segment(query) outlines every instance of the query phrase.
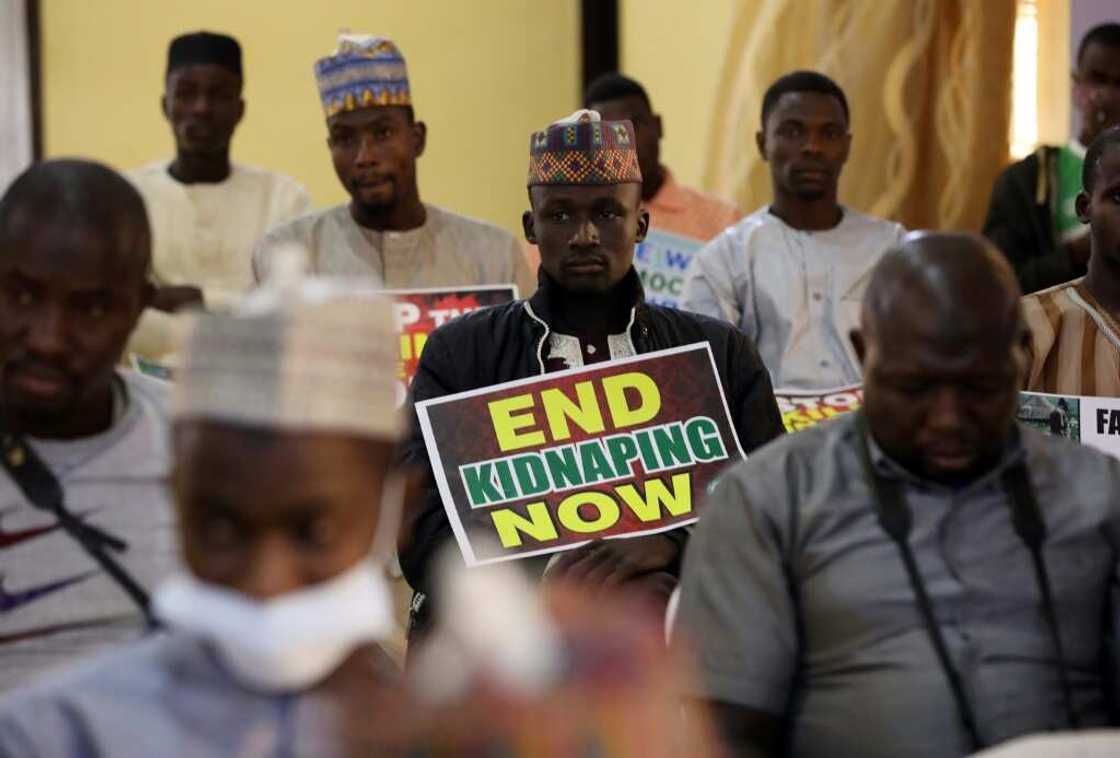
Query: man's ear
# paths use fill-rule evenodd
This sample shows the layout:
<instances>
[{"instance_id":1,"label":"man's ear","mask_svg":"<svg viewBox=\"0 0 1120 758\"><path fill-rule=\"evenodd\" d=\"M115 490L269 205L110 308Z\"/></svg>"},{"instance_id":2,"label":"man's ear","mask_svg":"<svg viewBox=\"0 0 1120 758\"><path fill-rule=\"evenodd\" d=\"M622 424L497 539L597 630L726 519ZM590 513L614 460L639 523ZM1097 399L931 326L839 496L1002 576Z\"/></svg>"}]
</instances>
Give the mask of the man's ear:
<instances>
[{"instance_id":1,"label":"man's ear","mask_svg":"<svg viewBox=\"0 0 1120 758\"><path fill-rule=\"evenodd\" d=\"M850 132L845 135L844 140L844 144L843 155L841 163L845 165L849 157L852 141L852 136Z\"/></svg>"},{"instance_id":2,"label":"man's ear","mask_svg":"<svg viewBox=\"0 0 1120 758\"><path fill-rule=\"evenodd\" d=\"M532 210L525 210L522 216L522 222L525 238L528 242L535 245L537 244L537 240L535 232L535 225Z\"/></svg>"},{"instance_id":3,"label":"man's ear","mask_svg":"<svg viewBox=\"0 0 1120 758\"><path fill-rule=\"evenodd\" d=\"M1090 223L1089 210L1090 200L1089 196L1085 191L1081 191L1076 198L1075 203L1075 207L1077 216L1080 221L1085 224Z\"/></svg>"},{"instance_id":4,"label":"man's ear","mask_svg":"<svg viewBox=\"0 0 1120 758\"><path fill-rule=\"evenodd\" d=\"M246 104L245 100L239 98L238 105L238 112L235 121L235 126L240 124L245 114L246 108Z\"/></svg>"},{"instance_id":5,"label":"man's ear","mask_svg":"<svg viewBox=\"0 0 1120 758\"><path fill-rule=\"evenodd\" d=\"M160 96L160 109L166 120L170 121L170 118L168 102L168 97L166 93Z\"/></svg>"},{"instance_id":6,"label":"man's ear","mask_svg":"<svg viewBox=\"0 0 1120 758\"><path fill-rule=\"evenodd\" d=\"M860 329L852 329L849 333L849 337L861 366L865 366L866 346L864 336Z\"/></svg>"},{"instance_id":7,"label":"man's ear","mask_svg":"<svg viewBox=\"0 0 1120 758\"><path fill-rule=\"evenodd\" d=\"M412 129L414 141L414 153L415 157L419 157L423 155L426 147L426 140L427 132L425 123L421 121L417 121L412 125Z\"/></svg>"},{"instance_id":8,"label":"man's ear","mask_svg":"<svg viewBox=\"0 0 1120 758\"><path fill-rule=\"evenodd\" d=\"M660 141L664 136L663 123L662 118L660 114L653 114L653 123L656 130L657 136Z\"/></svg>"},{"instance_id":9,"label":"man's ear","mask_svg":"<svg viewBox=\"0 0 1120 758\"><path fill-rule=\"evenodd\" d=\"M155 299L157 291L157 286L150 280L146 280L144 284L141 300L141 310L149 308L153 303Z\"/></svg>"},{"instance_id":10,"label":"man's ear","mask_svg":"<svg viewBox=\"0 0 1120 758\"><path fill-rule=\"evenodd\" d=\"M759 130L755 135L757 148L763 161L767 161L766 140L765 133L763 130Z\"/></svg>"},{"instance_id":11,"label":"man's ear","mask_svg":"<svg viewBox=\"0 0 1120 758\"><path fill-rule=\"evenodd\" d=\"M635 242L641 242L645 239L649 229L650 217L649 211L644 206L639 208L637 231Z\"/></svg>"}]
</instances>

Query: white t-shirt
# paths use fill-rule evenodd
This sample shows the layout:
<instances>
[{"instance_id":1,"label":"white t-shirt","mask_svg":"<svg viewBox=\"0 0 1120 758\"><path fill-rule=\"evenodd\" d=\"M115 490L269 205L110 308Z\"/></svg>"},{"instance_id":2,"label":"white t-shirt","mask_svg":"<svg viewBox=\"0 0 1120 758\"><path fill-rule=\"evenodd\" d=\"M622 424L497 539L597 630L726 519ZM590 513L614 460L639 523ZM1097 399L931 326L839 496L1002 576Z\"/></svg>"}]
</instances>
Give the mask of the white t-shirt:
<instances>
[{"instance_id":1,"label":"white t-shirt","mask_svg":"<svg viewBox=\"0 0 1120 758\"><path fill-rule=\"evenodd\" d=\"M827 389L861 382L862 374L848 334L859 325L861 302L872 268L889 248L900 243L907 231L897 223L872 217L844 208L841 222L834 228L821 231L802 231L791 228L765 206L714 238L692 258L685 290L684 309L728 321L753 339L776 388L799 389Z\"/></svg>"}]
</instances>

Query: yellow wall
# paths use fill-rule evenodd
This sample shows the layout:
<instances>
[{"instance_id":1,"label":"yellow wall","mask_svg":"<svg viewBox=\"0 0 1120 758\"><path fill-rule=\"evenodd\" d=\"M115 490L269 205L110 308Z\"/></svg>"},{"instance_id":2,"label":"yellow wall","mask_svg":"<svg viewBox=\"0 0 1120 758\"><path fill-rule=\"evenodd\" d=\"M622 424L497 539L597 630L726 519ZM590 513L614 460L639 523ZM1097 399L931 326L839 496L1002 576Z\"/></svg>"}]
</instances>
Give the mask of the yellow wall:
<instances>
[{"instance_id":1,"label":"yellow wall","mask_svg":"<svg viewBox=\"0 0 1120 758\"><path fill-rule=\"evenodd\" d=\"M518 231L526 200L524 185L529 133L576 108L579 97L579 7L574 0L192 0L42 0L44 141L47 156L78 155L96 158L123 169L172 155L173 141L159 108L168 41L179 33L203 28L228 33L240 39L244 55L246 115L233 140L233 159L289 173L306 185L318 206L340 202L345 196L333 173L324 141L325 131L312 72L313 61L332 52L339 28L377 33L394 38L406 57L417 115L428 123L428 149L418 165L423 199Z\"/></svg>"},{"instance_id":2,"label":"yellow wall","mask_svg":"<svg viewBox=\"0 0 1120 758\"><path fill-rule=\"evenodd\" d=\"M709 142L712 112L724 58L728 32L737 0L691 0L687 3L676 0L620 0L620 69L645 85L655 110L661 114L665 133L662 143L662 160L683 183L701 188ZM753 134L744 137L753 150Z\"/></svg>"}]
</instances>

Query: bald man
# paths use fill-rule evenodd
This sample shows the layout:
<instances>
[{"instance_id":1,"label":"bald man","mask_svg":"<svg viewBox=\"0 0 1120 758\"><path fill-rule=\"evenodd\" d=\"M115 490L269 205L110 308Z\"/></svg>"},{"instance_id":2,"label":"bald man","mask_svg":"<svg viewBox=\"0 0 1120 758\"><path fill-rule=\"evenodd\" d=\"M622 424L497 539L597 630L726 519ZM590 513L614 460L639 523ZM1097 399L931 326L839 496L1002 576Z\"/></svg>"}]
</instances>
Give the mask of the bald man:
<instances>
[{"instance_id":1,"label":"bald man","mask_svg":"<svg viewBox=\"0 0 1120 758\"><path fill-rule=\"evenodd\" d=\"M693 695L715 712L733 754L937 758L962 755L1027 732L1108 724L1106 640L1120 613L1107 605L1116 585L1120 522L1115 496L1120 486L1120 462L1066 440L1043 436L1014 422L1028 339L1013 271L993 245L974 235L929 234L909 237L876 266L865 294L860 328L851 335L866 376L864 410L771 443L725 474L714 489L684 560L677 632L696 646L702 677Z\"/></svg>"},{"instance_id":2,"label":"bald man","mask_svg":"<svg viewBox=\"0 0 1120 758\"><path fill-rule=\"evenodd\" d=\"M44 670L100 647L142 634L145 624L146 588L170 570L174 554L169 503L165 491L169 463L164 383L115 368L130 333L153 294L148 283L151 238L143 201L131 184L105 166L87 161L63 160L36 164L15 180L0 203L0 446L0 692L27 681Z\"/></svg>"}]
</instances>

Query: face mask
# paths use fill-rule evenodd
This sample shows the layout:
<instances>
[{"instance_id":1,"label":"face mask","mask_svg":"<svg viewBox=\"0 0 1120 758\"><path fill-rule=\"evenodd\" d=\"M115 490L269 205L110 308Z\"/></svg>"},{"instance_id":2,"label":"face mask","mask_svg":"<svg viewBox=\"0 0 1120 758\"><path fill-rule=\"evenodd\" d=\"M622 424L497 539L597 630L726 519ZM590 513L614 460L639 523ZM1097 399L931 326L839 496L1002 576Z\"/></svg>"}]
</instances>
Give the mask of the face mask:
<instances>
[{"instance_id":1,"label":"face mask","mask_svg":"<svg viewBox=\"0 0 1120 758\"><path fill-rule=\"evenodd\" d=\"M362 644L387 638L395 628L390 591L383 576L382 553L385 532L395 536L400 507L401 486L394 481L387 484L379 529L372 557L326 581L261 602L224 587L208 584L184 573L163 583L153 595L154 615L170 627L186 631L213 644L227 670L247 688L267 692L287 692L308 689L332 673L353 650Z\"/></svg>"}]
</instances>

